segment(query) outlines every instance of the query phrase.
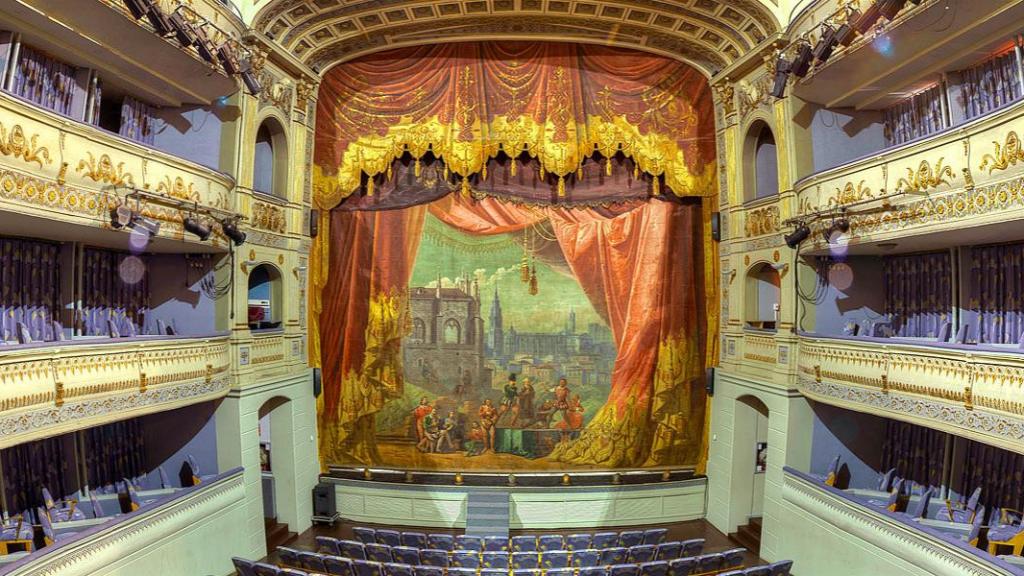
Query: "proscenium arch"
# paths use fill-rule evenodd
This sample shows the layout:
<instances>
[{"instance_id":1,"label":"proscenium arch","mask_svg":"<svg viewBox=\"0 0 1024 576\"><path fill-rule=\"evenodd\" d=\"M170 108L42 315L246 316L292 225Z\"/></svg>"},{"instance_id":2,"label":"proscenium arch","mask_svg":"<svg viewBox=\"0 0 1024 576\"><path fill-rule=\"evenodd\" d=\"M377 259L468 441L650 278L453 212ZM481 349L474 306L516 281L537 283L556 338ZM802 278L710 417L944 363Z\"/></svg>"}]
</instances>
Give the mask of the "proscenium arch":
<instances>
[{"instance_id":1,"label":"proscenium arch","mask_svg":"<svg viewBox=\"0 0 1024 576\"><path fill-rule=\"evenodd\" d=\"M251 27L266 34L304 64L319 70L379 51L429 43L498 40L557 41L608 45L653 53L678 59L712 76L779 30L779 24L769 7L756 0L693 0L686 2L619 0L582 0L572 3L561 0L415 0L354 0L343 4L318 0L274 0L258 11Z\"/></svg>"}]
</instances>

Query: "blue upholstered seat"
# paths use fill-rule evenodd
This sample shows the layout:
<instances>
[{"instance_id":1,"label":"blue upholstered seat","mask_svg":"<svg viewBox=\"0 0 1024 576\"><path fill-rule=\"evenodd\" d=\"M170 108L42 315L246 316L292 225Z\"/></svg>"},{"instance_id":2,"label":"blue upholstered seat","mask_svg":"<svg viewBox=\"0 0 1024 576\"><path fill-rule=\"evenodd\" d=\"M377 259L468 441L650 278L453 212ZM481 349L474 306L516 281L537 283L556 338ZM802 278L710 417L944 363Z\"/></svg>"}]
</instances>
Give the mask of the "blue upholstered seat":
<instances>
[{"instance_id":1,"label":"blue upholstered seat","mask_svg":"<svg viewBox=\"0 0 1024 576\"><path fill-rule=\"evenodd\" d=\"M532 569L517 569L512 571L512 576L542 576L542 570L538 568Z\"/></svg>"},{"instance_id":2,"label":"blue upholstered seat","mask_svg":"<svg viewBox=\"0 0 1024 576\"><path fill-rule=\"evenodd\" d=\"M925 518L927 513L931 498L933 497L934 491L932 488L928 488L908 510L907 513L910 517L916 519Z\"/></svg>"},{"instance_id":3,"label":"blue upholstered seat","mask_svg":"<svg viewBox=\"0 0 1024 576\"><path fill-rule=\"evenodd\" d=\"M626 530L619 533L618 545L627 548L634 546L641 545L643 542L644 536L644 532L640 530Z\"/></svg>"},{"instance_id":4,"label":"blue upholstered seat","mask_svg":"<svg viewBox=\"0 0 1024 576\"><path fill-rule=\"evenodd\" d=\"M979 504L982 488L978 487L972 493L963 509L952 509L952 514L950 514L950 509L947 507L940 508L935 519L958 523L972 523Z\"/></svg>"},{"instance_id":5,"label":"blue upholstered seat","mask_svg":"<svg viewBox=\"0 0 1024 576\"><path fill-rule=\"evenodd\" d=\"M240 576L255 576L256 574L254 570L254 562L244 559L235 556L232 560L234 566Z\"/></svg>"},{"instance_id":6,"label":"blue upholstered seat","mask_svg":"<svg viewBox=\"0 0 1024 576\"><path fill-rule=\"evenodd\" d=\"M483 537L462 534L455 536L455 543L456 549L483 551Z\"/></svg>"},{"instance_id":7,"label":"blue upholstered seat","mask_svg":"<svg viewBox=\"0 0 1024 576\"><path fill-rule=\"evenodd\" d=\"M669 561L669 568L668 572L669 576L688 576L694 573L698 563L696 557L685 557Z\"/></svg>"},{"instance_id":8,"label":"blue upholstered seat","mask_svg":"<svg viewBox=\"0 0 1024 576\"><path fill-rule=\"evenodd\" d=\"M422 549L429 548L427 536L425 533L419 532L401 532L401 542L402 546L413 547L413 548Z\"/></svg>"},{"instance_id":9,"label":"blue upholstered seat","mask_svg":"<svg viewBox=\"0 0 1024 576\"><path fill-rule=\"evenodd\" d=\"M455 550L455 536L448 534L442 534L432 533L427 536L429 548L450 551Z\"/></svg>"},{"instance_id":10,"label":"blue upholstered seat","mask_svg":"<svg viewBox=\"0 0 1024 576\"><path fill-rule=\"evenodd\" d=\"M667 576L668 570L668 562L662 561L652 561L650 562L641 563L639 567L639 572L640 576Z\"/></svg>"},{"instance_id":11,"label":"blue upholstered seat","mask_svg":"<svg viewBox=\"0 0 1024 576\"><path fill-rule=\"evenodd\" d=\"M160 487L163 489L169 489L174 488L163 466L158 466L158 472L160 480Z\"/></svg>"},{"instance_id":12,"label":"blue upholstered seat","mask_svg":"<svg viewBox=\"0 0 1024 576\"><path fill-rule=\"evenodd\" d=\"M338 546L340 553L340 555L354 560L366 560L365 544L359 541L343 539L338 541Z\"/></svg>"},{"instance_id":13,"label":"blue upholstered seat","mask_svg":"<svg viewBox=\"0 0 1024 576\"><path fill-rule=\"evenodd\" d=\"M326 536L315 536L316 551L326 554L337 556L342 555L338 539Z\"/></svg>"},{"instance_id":14,"label":"blue upholstered seat","mask_svg":"<svg viewBox=\"0 0 1024 576\"><path fill-rule=\"evenodd\" d=\"M793 560L785 560L772 563L769 566L771 576L789 576L793 564Z\"/></svg>"},{"instance_id":15,"label":"blue upholstered seat","mask_svg":"<svg viewBox=\"0 0 1024 576\"><path fill-rule=\"evenodd\" d=\"M480 576L508 576L508 570L499 568L482 568L480 571Z\"/></svg>"},{"instance_id":16,"label":"blue upholstered seat","mask_svg":"<svg viewBox=\"0 0 1024 576\"><path fill-rule=\"evenodd\" d=\"M354 559L352 560L353 572L355 576L382 576L381 564L378 562L364 560Z\"/></svg>"},{"instance_id":17,"label":"blue upholstered seat","mask_svg":"<svg viewBox=\"0 0 1024 576\"><path fill-rule=\"evenodd\" d=\"M535 535L520 535L511 537L511 552L534 552L538 551L537 543L537 539Z\"/></svg>"},{"instance_id":18,"label":"blue upholstered seat","mask_svg":"<svg viewBox=\"0 0 1024 576\"><path fill-rule=\"evenodd\" d=\"M736 568L743 565L744 557L747 550L744 548L734 548L722 552L723 562L723 568Z\"/></svg>"},{"instance_id":19,"label":"blue upholstered seat","mask_svg":"<svg viewBox=\"0 0 1024 576\"><path fill-rule=\"evenodd\" d=\"M878 491L887 492L891 489L891 485L895 476L896 468L891 468L881 477L878 486Z\"/></svg>"},{"instance_id":20,"label":"blue upholstered seat","mask_svg":"<svg viewBox=\"0 0 1024 576\"><path fill-rule=\"evenodd\" d=\"M771 568L768 566L757 566L748 568L743 571L744 576L771 576Z\"/></svg>"},{"instance_id":21,"label":"blue upholstered seat","mask_svg":"<svg viewBox=\"0 0 1024 576\"><path fill-rule=\"evenodd\" d=\"M418 548L407 546L397 546L391 548L391 554L393 562L411 565L416 565L420 564L420 549Z\"/></svg>"},{"instance_id":22,"label":"blue upholstered seat","mask_svg":"<svg viewBox=\"0 0 1024 576\"><path fill-rule=\"evenodd\" d=\"M668 528L652 528L644 530L643 535L643 544L654 545L660 544L664 542L668 533Z\"/></svg>"},{"instance_id":23,"label":"blue upholstered seat","mask_svg":"<svg viewBox=\"0 0 1024 576\"><path fill-rule=\"evenodd\" d=\"M699 555L703 552L705 541L702 537L697 539L692 539L681 541L681 548L680 557L691 557Z\"/></svg>"},{"instance_id":24,"label":"blue upholstered seat","mask_svg":"<svg viewBox=\"0 0 1024 576\"><path fill-rule=\"evenodd\" d=\"M444 569L440 567L434 566L430 566L420 565L414 567L415 576L444 576Z\"/></svg>"},{"instance_id":25,"label":"blue upholstered seat","mask_svg":"<svg viewBox=\"0 0 1024 576\"><path fill-rule=\"evenodd\" d=\"M323 573L327 571L323 561L323 557L318 554L310 552L300 551L298 554L299 566L304 569L310 570Z\"/></svg>"},{"instance_id":26,"label":"blue upholstered seat","mask_svg":"<svg viewBox=\"0 0 1024 576\"><path fill-rule=\"evenodd\" d=\"M384 576L414 576L413 568L409 564L388 562L390 563L382 563L382 567Z\"/></svg>"},{"instance_id":27,"label":"blue upholstered seat","mask_svg":"<svg viewBox=\"0 0 1024 576\"><path fill-rule=\"evenodd\" d=\"M301 565L299 558L300 551L288 547L278 546L277 552L281 560L281 564L288 566L293 566L297 567Z\"/></svg>"},{"instance_id":28,"label":"blue upholstered seat","mask_svg":"<svg viewBox=\"0 0 1024 576\"><path fill-rule=\"evenodd\" d=\"M353 567L351 559L332 556L327 556L323 559L327 570L327 573L336 576L353 576Z\"/></svg>"},{"instance_id":29,"label":"blue upholstered seat","mask_svg":"<svg viewBox=\"0 0 1024 576\"><path fill-rule=\"evenodd\" d=\"M448 569L447 574L449 576L476 576L477 570L474 568L452 567Z\"/></svg>"},{"instance_id":30,"label":"blue upholstered seat","mask_svg":"<svg viewBox=\"0 0 1024 576\"><path fill-rule=\"evenodd\" d=\"M591 566L589 567L584 567L580 568L578 572L578 576L607 576L608 572L607 567L603 566Z\"/></svg>"},{"instance_id":31,"label":"blue upholstered seat","mask_svg":"<svg viewBox=\"0 0 1024 576\"><path fill-rule=\"evenodd\" d=\"M552 568L545 571L545 576L573 576L574 572L573 568Z\"/></svg>"},{"instance_id":32,"label":"blue upholstered seat","mask_svg":"<svg viewBox=\"0 0 1024 576\"><path fill-rule=\"evenodd\" d=\"M627 561L630 563L639 563L650 562L654 560L656 551L656 546L652 545L638 545L628 548Z\"/></svg>"},{"instance_id":33,"label":"blue upholstered seat","mask_svg":"<svg viewBox=\"0 0 1024 576\"><path fill-rule=\"evenodd\" d=\"M550 551L541 552L541 567L547 570L554 568L567 568L570 564L570 552L563 550L554 550Z\"/></svg>"},{"instance_id":34,"label":"blue upholstered seat","mask_svg":"<svg viewBox=\"0 0 1024 576\"><path fill-rule=\"evenodd\" d=\"M681 543L677 541L671 541L669 542L664 542L657 545L656 554L655 556L656 560L669 561L679 557L682 549Z\"/></svg>"},{"instance_id":35,"label":"blue upholstered seat","mask_svg":"<svg viewBox=\"0 0 1024 576\"><path fill-rule=\"evenodd\" d=\"M365 527L354 527L353 532L357 540L365 544L376 543L376 529Z\"/></svg>"},{"instance_id":36,"label":"blue upholstered seat","mask_svg":"<svg viewBox=\"0 0 1024 576\"><path fill-rule=\"evenodd\" d=\"M484 551L481 556L481 566L484 568L494 568L508 570L509 566L509 553L504 551Z\"/></svg>"},{"instance_id":37,"label":"blue upholstered seat","mask_svg":"<svg viewBox=\"0 0 1024 576\"><path fill-rule=\"evenodd\" d=\"M697 557L697 573L703 573L717 571L722 568L724 559L721 553L708 553Z\"/></svg>"},{"instance_id":38,"label":"blue upholstered seat","mask_svg":"<svg viewBox=\"0 0 1024 576\"><path fill-rule=\"evenodd\" d=\"M614 547L610 548L605 548L602 552L600 564L608 566L615 564L621 564L625 563L628 556L628 552L626 548L620 547Z\"/></svg>"},{"instance_id":39,"label":"blue upholstered seat","mask_svg":"<svg viewBox=\"0 0 1024 576\"><path fill-rule=\"evenodd\" d=\"M535 552L527 552L511 552L511 566L514 570L527 569L535 569L539 567L539 555Z\"/></svg>"},{"instance_id":40,"label":"blue upholstered seat","mask_svg":"<svg viewBox=\"0 0 1024 576\"><path fill-rule=\"evenodd\" d=\"M309 573L303 570L296 569L292 568L280 568L278 572L278 576L309 576Z\"/></svg>"},{"instance_id":41,"label":"blue upholstered seat","mask_svg":"<svg viewBox=\"0 0 1024 576\"><path fill-rule=\"evenodd\" d=\"M538 549L542 552L564 550L565 548L565 544L563 536L558 534L545 534L537 537L538 545Z\"/></svg>"},{"instance_id":42,"label":"blue upholstered seat","mask_svg":"<svg viewBox=\"0 0 1024 576\"><path fill-rule=\"evenodd\" d=\"M390 529L377 529L375 535L376 543L391 546L401 546L401 534L399 531Z\"/></svg>"},{"instance_id":43,"label":"blue upholstered seat","mask_svg":"<svg viewBox=\"0 0 1024 576\"><path fill-rule=\"evenodd\" d=\"M577 533L575 534L571 534L565 537L565 547L567 550L574 551L587 549L591 548L591 544L593 535L590 533Z\"/></svg>"},{"instance_id":44,"label":"blue upholstered seat","mask_svg":"<svg viewBox=\"0 0 1024 576\"><path fill-rule=\"evenodd\" d=\"M509 538L502 536L485 536L483 542L483 551L503 552L509 552Z\"/></svg>"},{"instance_id":45,"label":"blue upholstered seat","mask_svg":"<svg viewBox=\"0 0 1024 576\"><path fill-rule=\"evenodd\" d=\"M106 514L101 503L93 492L89 492L89 497L93 513L93 518L103 518Z\"/></svg>"},{"instance_id":46,"label":"blue upholstered seat","mask_svg":"<svg viewBox=\"0 0 1024 576\"><path fill-rule=\"evenodd\" d=\"M423 565L441 568L447 568L449 564L448 558L448 554L445 550L435 549L424 549L419 551L420 564Z\"/></svg>"},{"instance_id":47,"label":"blue upholstered seat","mask_svg":"<svg viewBox=\"0 0 1024 576\"><path fill-rule=\"evenodd\" d=\"M258 563L253 564L253 573L257 576L279 576L280 570L278 567L267 563L258 562Z\"/></svg>"},{"instance_id":48,"label":"blue upholstered seat","mask_svg":"<svg viewBox=\"0 0 1024 576\"><path fill-rule=\"evenodd\" d=\"M365 552L367 560L378 562L392 562L393 558L391 552L391 546L384 544L373 543L364 545Z\"/></svg>"},{"instance_id":49,"label":"blue upholstered seat","mask_svg":"<svg viewBox=\"0 0 1024 576\"><path fill-rule=\"evenodd\" d=\"M639 576L639 566L636 564L617 564L609 567L609 576Z\"/></svg>"},{"instance_id":50,"label":"blue upholstered seat","mask_svg":"<svg viewBox=\"0 0 1024 576\"><path fill-rule=\"evenodd\" d=\"M594 540L591 545L599 549L609 548L618 545L618 532L599 532L594 535Z\"/></svg>"},{"instance_id":51,"label":"blue upholstered seat","mask_svg":"<svg viewBox=\"0 0 1024 576\"><path fill-rule=\"evenodd\" d=\"M594 549L573 550L572 557L572 563L574 567L580 568L597 566L600 564L601 556L601 551Z\"/></svg>"},{"instance_id":52,"label":"blue upholstered seat","mask_svg":"<svg viewBox=\"0 0 1024 576\"><path fill-rule=\"evenodd\" d=\"M50 521L56 523L77 520L85 520L85 513L73 503L69 504L55 502L47 488L43 487L42 492L44 502Z\"/></svg>"},{"instance_id":53,"label":"blue upholstered seat","mask_svg":"<svg viewBox=\"0 0 1024 576\"><path fill-rule=\"evenodd\" d=\"M460 549L452 552L450 558L450 566L455 567L476 569L480 567L480 553L475 550L470 550Z\"/></svg>"}]
</instances>

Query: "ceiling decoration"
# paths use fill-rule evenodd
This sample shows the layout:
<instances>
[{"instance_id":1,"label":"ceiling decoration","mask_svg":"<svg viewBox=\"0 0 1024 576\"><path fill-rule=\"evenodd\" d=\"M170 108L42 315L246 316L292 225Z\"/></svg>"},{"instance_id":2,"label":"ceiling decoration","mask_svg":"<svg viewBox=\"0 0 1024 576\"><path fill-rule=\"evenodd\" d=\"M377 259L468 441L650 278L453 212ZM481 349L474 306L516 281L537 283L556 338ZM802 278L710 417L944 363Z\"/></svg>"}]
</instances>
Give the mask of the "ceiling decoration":
<instances>
[{"instance_id":1,"label":"ceiling decoration","mask_svg":"<svg viewBox=\"0 0 1024 576\"><path fill-rule=\"evenodd\" d=\"M267 34L298 59L320 69L367 54L396 47L448 41L511 39L537 39L583 42L634 48L679 58L711 75L735 60L777 30L779 25L767 6L755 0L317 0L272 0L259 10L251 27Z\"/></svg>"}]
</instances>

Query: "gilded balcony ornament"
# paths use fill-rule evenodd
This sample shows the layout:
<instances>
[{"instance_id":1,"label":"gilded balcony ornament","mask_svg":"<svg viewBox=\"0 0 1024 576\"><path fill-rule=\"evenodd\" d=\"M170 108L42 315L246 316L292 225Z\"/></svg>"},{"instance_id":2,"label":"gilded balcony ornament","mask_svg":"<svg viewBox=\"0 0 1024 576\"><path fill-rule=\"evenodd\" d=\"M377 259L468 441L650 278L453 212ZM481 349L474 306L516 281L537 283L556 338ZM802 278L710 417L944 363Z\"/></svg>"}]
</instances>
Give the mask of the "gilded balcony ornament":
<instances>
[{"instance_id":1,"label":"gilded balcony ornament","mask_svg":"<svg viewBox=\"0 0 1024 576\"><path fill-rule=\"evenodd\" d=\"M3 155L21 159L29 163L37 163L41 169L44 163L48 165L52 162L48 148L36 144L39 137L36 133L27 139L22 126L15 124L11 129L9 133L4 125L0 122L0 151Z\"/></svg>"},{"instance_id":2,"label":"gilded balcony ornament","mask_svg":"<svg viewBox=\"0 0 1024 576\"><path fill-rule=\"evenodd\" d=\"M769 81L775 76L773 71L769 75L763 76L752 82L745 81L741 81L739 85L739 104L740 115L744 117L757 108L769 102L770 88ZM773 60L771 67L775 65Z\"/></svg>"},{"instance_id":3,"label":"gilded balcony ornament","mask_svg":"<svg viewBox=\"0 0 1024 576\"><path fill-rule=\"evenodd\" d=\"M186 185L184 179L179 176L172 179L169 175L164 177L164 180L158 183L157 189L157 193L166 195L174 198L196 202L200 200L199 194L194 188L194 184L190 182Z\"/></svg>"},{"instance_id":4,"label":"gilded balcony ornament","mask_svg":"<svg viewBox=\"0 0 1024 576\"><path fill-rule=\"evenodd\" d=\"M260 202L254 202L252 206L253 226L270 232L283 233L286 231L286 219L284 210L280 207L267 204Z\"/></svg>"},{"instance_id":5,"label":"gilded balcony ornament","mask_svg":"<svg viewBox=\"0 0 1024 576\"><path fill-rule=\"evenodd\" d=\"M77 172L96 182L115 185L127 185L134 186L134 179L132 175L124 170L124 162L119 162L115 167L109 155L105 154L101 154L98 161L91 152L87 152L88 158L80 161L76 169Z\"/></svg>"},{"instance_id":6,"label":"gilded balcony ornament","mask_svg":"<svg viewBox=\"0 0 1024 576\"><path fill-rule=\"evenodd\" d=\"M994 151L993 154L985 154L979 167L980 170L988 169L989 175L998 170L1001 171L1015 165L1019 162L1024 162L1024 153L1019 136L1015 131L1010 131L1007 135L1003 144L993 140Z\"/></svg>"},{"instance_id":7,"label":"gilded balcony ornament","mask_svg":"<svg viewBox=\"0 0 1024 576\"><path fill-rule=\"evenodd\" d=\"M943 164L944 158L940 157L933 167L927 160L922 160L917 170L907 168L907 177L898 179L896 191L900 193L915 193L926 192L943 184L950 185L950 180L954 180L956 176L951 167Z\"/></svg>"},{"instance_id":8,"label":"gilded balcony ornament","mask_svg":"<svg viewBox=\"0 0 1024 576\"><path fill-rule=\"evenodd\" d=\"M722 107L724 114L729 115L735 113L735 89L727 76L721 83L715 85L714 88Z\"/></svg>"},{"instance_id":9,"label":"gilded balcony ornament","mask_svg":"<svg viewBox=\"0 0 1024 576\"><path fill-rule=\"evenodd\" d=\"M778 205L768 206L748 212L746 222L746 232L748 237L770 234L778 231L780 226L780 218Z\"/></svg>"},{"instance_id":10,"label":"gilded balcony ornament","mask_svg":"<svg viewBox=\"0 0 1024 576\"><path fill-rule=\"evenodd\" d=\"M839 207L860 201L866 198L873 198L875 197L870 188L864 185L866 181L862 180L855 186L852 182L847 182L843 188L836 188L833 196L829 198L828 205L830 208L834 206Z\"/></svg>"}]
</instances>

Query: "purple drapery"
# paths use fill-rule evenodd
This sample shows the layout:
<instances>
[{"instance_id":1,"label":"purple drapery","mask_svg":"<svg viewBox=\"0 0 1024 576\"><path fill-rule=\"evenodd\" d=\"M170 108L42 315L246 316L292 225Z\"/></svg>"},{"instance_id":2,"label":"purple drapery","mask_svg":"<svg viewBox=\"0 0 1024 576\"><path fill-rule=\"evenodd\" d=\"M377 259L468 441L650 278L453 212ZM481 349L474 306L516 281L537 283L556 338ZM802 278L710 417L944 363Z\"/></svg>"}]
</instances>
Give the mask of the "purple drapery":
<instances>
[{"instance_id":1,"label":"purple drapery","mask_svg":"<svg viewBox=\"0 0 1024 576\"><path fill-rule=\"evenodd\" d=\"M41 490L44 486L58 499L77 490L73 465L72 435L65 435L14 446L0 451L0 462L3 466L6 504L11 515L43 505Z\"/></svg>"},{"instance_id":2,"label":"purple drapery","mask_svg":"<svg viewBox=\"0 0 1024 576\"><path fill-rule=\"evenodd\" d=\"M975 66L960 71L961 81L961 97L967 119L976 118L1017 99L1021 97L1021 90L1017 57L1015 51L1011 50L995 56Z\"/></svg>"},{"instance_id":3,"label":"purple drapery","mask_svg":"<svg viewBox=\"0 0 1024 576\"><path fill-rule=\"evenodd\" d=\"M92 487L99 487L115 484L125 478L134 478L146 472L145 445L143 426L140 419L137 418L87 429L84 433L84 440L87 480Z\"/></svg>"},{"instance_id":4,"label":"purple drapery","mask_svg":"<svg viewBox=\"0 0 1024 576\"><path fill-rule=\"evenodd\" d=\"M26 325L33 340L50 340L54 338L51 322L60 311L60 274L58 258L59 247L55 244L26 240L0 238L0 340L16 340L16 324L21 321Z\"/></svg>"},{"instance_id":5,"label":"purple drapery","mask_svg":"<svg viewBox=\"0 0 1024 576\"><path fill-rule=\"evenodd\" d=\"M900 477L911 480L922 486L938 486L942 485L945 448L947 434L936 430L890 419L886 424L887 428L882 454L883 470L896 469L896 474Z\"/></svg>"},{"instance_id":6,"label":"purple drapery","mask_svg":"<svg viewBox=\"0 0 1024 576\"><path fill-rule=\"evenodd\" d=\"M42 106L65 115L70 115L74 93L76 88L76 69L22 44L18 63L14 69L11 91L15 94Z\"/></svg>"},{"instance_id":7,"label":"purple drapery","mask_svg":"<svg viewBox=\"0 0 1024 576\"><path fill-rule=\"evenodd\" d=\"M960 493L968 494L978 487L982 488L981 502L990 507L994 506L1020 510L1024 509L1024 455L1018 454L980 443L967 441L967 445L960 487Z\"/></svg>"},{"instance_id":8,"label":"purple drapery","mask_svg":"<svg viewBox=\"0 0 1024 576\"><path fill-rule=\"evenodd\" d=\"M971 284L970 309L978 316L978 341L984 343L1017 344L1024 333L1024 313L1021 306L1024 301L1024 244L982 246L971 249Z\"/></svg>"},{"instance_id":9,"label":"purple drapery","mask_svg":"<svg viewBox=\"0 0 1024 576\"><path fill-rule=\"evenodd\" d=\"M113 320L121 336L127 335L132 328L127 323L133 324L135 331L140 333L149 309L148 269L144 260L126 253L90 248L83 253L82 332L87 335L109 335L108 319ZM136 268L139 264L143 265L140 271ZM137 259L126 262L130 258Z\"/></svg>"},{"instance_id":10,"label":"purple drapery","mask_svg":"<svg viewBox=\"0 0 1024 576\"><path fill-rule=\"evenodd\" d=\"M952 283L951 260L948 252L884 257L883 265L885 313L891 318L895 335L903 337L936 337L942 324L952 320Z\"/></svg>"}]
</instances>

